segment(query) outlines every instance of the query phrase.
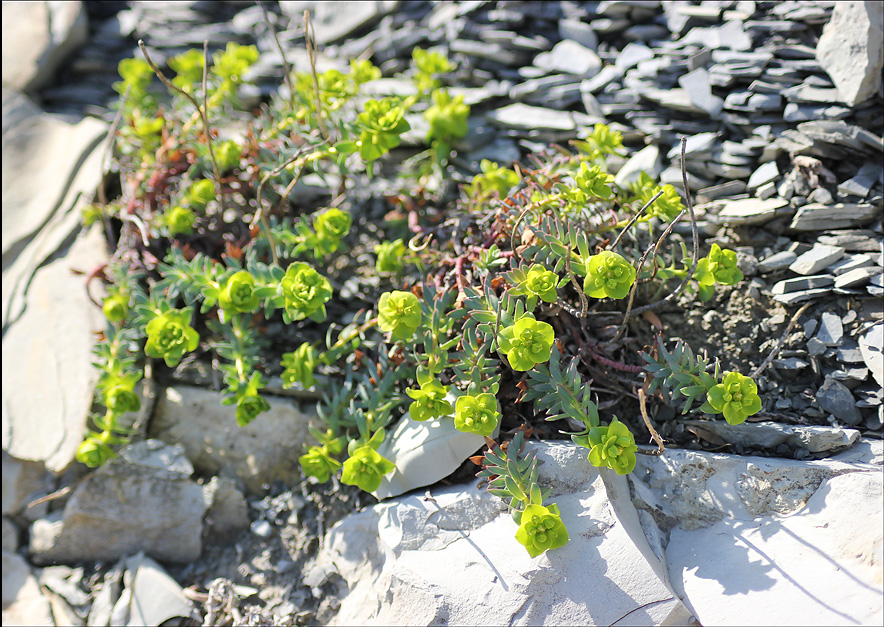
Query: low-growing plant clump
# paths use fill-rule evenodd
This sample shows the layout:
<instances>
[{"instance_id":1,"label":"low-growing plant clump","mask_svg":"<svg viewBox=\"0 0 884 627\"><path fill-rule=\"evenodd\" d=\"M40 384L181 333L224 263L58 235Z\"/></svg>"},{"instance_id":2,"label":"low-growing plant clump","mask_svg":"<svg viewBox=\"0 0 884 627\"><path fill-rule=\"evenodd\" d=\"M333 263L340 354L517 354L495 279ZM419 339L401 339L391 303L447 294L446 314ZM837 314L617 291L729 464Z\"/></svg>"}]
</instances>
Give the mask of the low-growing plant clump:
<instances>
[{"instance_id":1,"label":"low-growing plant clump","mask_svg":"<svg viewBox=\"0 0 884 627\"><path fill-rule=\"evenodd\" d=\"M362 86L380 77L380 70L365 60L354 60L347 71L289 73L285 87L237 134L229 133L227 122L240 114L239 88L258 55L257 48L232 43L212 56L196 49L169 59L170 79L148 57L123 60L116 90L121 94L114 159L121 190L117 199L97 201L84 212L85 223L102 222L116 251L103 273L107 285L103 308L108 324L95 351L102 374L95 399L103 408L76 457L91 468L103 464L131 437L133 417L142 405L136 388L150 359L172 370L198 359L220 375L231 420L244 427L269 409L266 381L279 375L285 388L323 389L312 447L295 452L304 474L323 482L335 477L374 493L397 464L377 452L399 420L448 421L454 429L486 438L488 451L474 459L491 492L506 500L518 526L514 537L533 557L568 544L567 524L538 481L536 458L522 446L532 431L561 431L587 450L587 463L626 475L635 468L641 434L600 407L585 365L645 378L637 394L680 406L681 411L718 415L736 425L762 409L755 381L739 372L722 372L718 363L663 335L640 351L628 347L629 321L662 305L710 300L717 285L731 286L743 279L734 252L715 245L702 256L693 210L671 185L660 186L644 173L633 186L615 186L606 161L625 152L620 134L600 123L570 143L533 156L530 166L508 166L484 161L454 202L447 202L439 183L455 171L450 161L455 144L468 133L469 106L442 85L441 77L454 67L440 54L415 48L410 72L413 95L373 99L362 94ZM401 165L401 192L391 196L390 238L379 242L362 273L380 277L363 297L377 306L333 318L328 313L345 278L334 273L365 220L343 202L397 148L419 113L428 126L427 149ZM297 198L298 185L308 174L328 183L330 203L307 210ZM680 219L693 224L692 245L670 246L669 234ZM285 329L280 337L267 337L271 322ZM159 77L171 99L153 91ZM294 348L276 356L273 344Z\"/></svg>"}]
</instances>

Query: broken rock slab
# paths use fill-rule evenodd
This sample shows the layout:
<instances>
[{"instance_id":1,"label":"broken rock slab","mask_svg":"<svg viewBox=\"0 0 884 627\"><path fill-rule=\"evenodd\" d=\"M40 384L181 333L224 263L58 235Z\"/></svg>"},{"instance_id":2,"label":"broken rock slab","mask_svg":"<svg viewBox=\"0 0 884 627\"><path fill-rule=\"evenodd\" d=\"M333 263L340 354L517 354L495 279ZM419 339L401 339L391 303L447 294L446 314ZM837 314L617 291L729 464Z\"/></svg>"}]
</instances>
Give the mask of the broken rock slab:
<instances>
[{"instance_id":1,"label":"broken rock slab","mask_svg":"<svg viewBox=\"0 0 884 627\"><path fill-rule=\"evenodd\" d=\"M210 492L189 478L194 470L180 445L168 446L157 440L147 440L122 449L119 457L111 460L82 481L75 489L64 509L33 523L30 535L30 554L34 563L70 562L112 560L141 551L165 561L188 562L197 559L201 552L202 518L212 499Z\"/></svg>"},{"instance_id":2,"label":"broken rock slab","mask_svg":"<svg viewBox=\"0 0 884 627\"><path fill-rule=\"evenodd\" d=\"M168 387L160 393L150 428L150 435L171 444L181 444L188 458L200 473L237 479L252 493L260 492L263 485L279 480L292 484L302 480L298 460L308 439L307 425L315 416L305 411L292 399L267 396L271 408L243 428L237 425L233 407L221 405L222 394L200 388L185 386Z\"/></svg>"},{"instance_id":3,"label":"broken rock slab","mask_svg":"<svg viewBox=\"0 0 884 627\"><path fill-rule=\"evenodd\" d=\"M884 514L881 507L883 476L881 468L864 460L852 463L828 460L806 462L669 449L660 457L639 456L636 470L629 476L639 514L653 547L657 539L664 552L672 587L682 596L701 624L718 625L776 624L781 625L873 625L882 623L882 548L884 544Z\"/></svg>"},{"instance_id":4,"label":"broken rock slab","mask_svg":"<svg viewBox=\"0 0 884 627\"><path fill-rule=\"evenodd\" d=\"M34 626L41 625L55 625L50 604L49 598L44 595L26 560L18 554L2 550L2 622L3 626L12 625Z\"/></svg>"},{"instance_id":5,"label":"broken rock slab","mask_svg":"<svg viewBox=\"0 0 884 627\"><path fill-rule=\"evenodd\" d=\"M884 64L884 3L872 1L837 2L830 20L825 27L816 48L816 57L822 67L829 75L837 88L840 101L850 106L854 106L874 96L881 89Z\"/></svg>"},{"instance_id":6,"label":"broken rock slab","mask_svg":"<svg viewBox=\"0 0 884 627\"><path fill-rule=\"evenodd\" d=\"M858 430L821 426L788 425L773 422L747 423L739 425L731 425L724 421L682 420L682 424L698 427L720 437L729 443L766 449L775 449L781 444L786 444L794 448L802 448L813 453L833 451L839 451L854 444L861 437Z\"/></svg>"},{"instance_id":7,"label":"broken rock slab","mask_svg":"<svg viewBox=\"0 0 884 627\"><path fill-rule=\"evenodd\" d=\"M2 86L31 93L48 83L59 65L87 40L88 30L87 16L81 2L36 1L32 2L2 2Z\"/></svg>"},{"instance_id":8,"label":"broken rock slab","mask_svg":"<svg viewBox=\"0 0 884 627\"><path fill-rule=\"evenodd\" d=\"M333 624L412 624L611 625L627 616L629 625L689 624L691 616L665 585L665 572L645 540L631 502L625 477L605 477L587 462L585 449L563 442L529 443L538 449L540 481L552 490L549 501L558 503L569 532L569 544L532 559L514 537L517 528L501 500L472 485L448 487L432 491L432 498L406 495L346 517L330 531L314 570L305 575L311 586L322 585L334 572L341 576L349 588Z\"/></svg>"}]
</instances>

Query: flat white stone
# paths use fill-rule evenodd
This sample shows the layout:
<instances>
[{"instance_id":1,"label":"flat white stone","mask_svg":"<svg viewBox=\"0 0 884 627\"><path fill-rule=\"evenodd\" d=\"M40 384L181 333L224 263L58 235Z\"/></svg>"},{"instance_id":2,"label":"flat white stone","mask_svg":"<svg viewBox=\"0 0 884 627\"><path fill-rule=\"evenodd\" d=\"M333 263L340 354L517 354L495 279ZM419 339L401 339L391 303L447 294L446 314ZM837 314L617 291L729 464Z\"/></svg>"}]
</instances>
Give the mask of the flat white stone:
<instances>
[{"instance_id":1,"label":"flat white stone","mask_svg":"<svg viewBox=\"0 0 884 627\"><path fill-rule=\"evenodd\" d=\"M861 354L873 377L878 384L884 387L884 351L884 323L874 324L872 328L859 338L859 345Z\"/></svg>"},{"instance_id":2,"label":"flat white stone","mask_svg":"<svg viewBox=\"0 0 884 627\"><path fill-rule=\"evenodd\" d=\"M652 179L656 180L662 171L663 167L659 149L656 145L650 144L637 152L627 160L617 173L614 181L616 185L622 189L627 188L629 184L637 182L642 172L646 172Z\"/></svg>"},{"instance_id":3,"label":"flat white stone","mask_svg":"<svg viewBox=\"0 0 884 627\"><path fill-rule=\"evenodd\" d=\"M794 211L786 200L781 198L774 198L763 200L754 198L724 201L725 206L719 214L719 220L725 224L732 225L755 224L767 222L782 215L787 215Z\"/></svg>"},{"instance_id":4,"label":"flat white stone","mask_svg":"<svg viewBox=\"0 0 884 627\"><path fill-rule=\"evenodd\" d=\"M849 464L830 460L807 462L770 458L744 457L670 449L661 458L639 456L637 469L631 476L638 506L654 516L643 516L646 532L654 534L654 518L674 523L665 552L672 585L686 600L701 624L718 625L776 624L781 625L869 625L882 623L882 591L881 572L884 517L881 506L883 475L880 468L866 463Z\"/></svg>"},{"instance_id":5,"label":"flat white stone","mask_svg":"<svg viewBox=\"0 0 884 627\"><path fill-rule=\"evenodd\" d=\"M518 103L514 103L488 113L487 117L492 123L505 128L522 129L536 129L570 131L577 127L570 113Z\"/></svg>"},{"instance_id":6,"label":"flat white stone","mask_svg":"<svg viewBox=\"0 0 884 627\"><path fill-rule=\"evenodd\" d=\"M378 500L400 495L413 489L430 485L448 476L455 470L472 454L479 450L484 444L484 437L459 431L454 426L454 418L444 417L420 422L411 420L407 412L378 449L378 453L396 464L394 471L383 478L381 485L373 494ZM455 398L448 399L453 405Z\"/></svg>"},{"instance_id":7,"label":"flat white stone","mask_svg":"<svg viewBox=\"0 0 884 627\"><path fill-rule=\"evenodd\" d=\"M798 256L794 262L789 267L790 270L798 274L807 275L812 275L817 273L830 265L842 257L845 253L843 248L836 246L831 246L815 244L810 250Z\"/></svg>"}]
</instances>

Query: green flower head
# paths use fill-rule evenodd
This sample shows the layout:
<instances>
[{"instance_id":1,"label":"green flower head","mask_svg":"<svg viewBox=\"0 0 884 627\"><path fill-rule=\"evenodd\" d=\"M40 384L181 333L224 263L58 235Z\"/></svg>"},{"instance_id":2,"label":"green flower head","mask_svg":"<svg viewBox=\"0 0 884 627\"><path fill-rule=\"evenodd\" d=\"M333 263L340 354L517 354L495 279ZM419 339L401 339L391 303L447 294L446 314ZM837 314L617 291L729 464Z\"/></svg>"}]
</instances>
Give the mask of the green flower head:
<instances>
[{"instance_id":1,"label":"green flower head","mask_svg":"<svg viewBox=\"0 0 884 627\"><path fill-rule=\"evenodd\" d=\"M242 149L237 143L231 140L227 140L220 143L214 150L216 159L220 172L223 173L232 169L239 165L242 154Z\"/></svg>"},{"instance_id":2,"label":"green flower head","mask_svg":"<svg viewBox=\"0 0 884 627\"><path fill-rule=\"evenodd\" d=\"M147 341L145 347L145 353L148 357L157 358L163 358L168 367L174 367L178 364L185 353L195 350L199 342L199 335L190 325L191 311L172 309L152 319L146 326Z\"/></svg>"},{"instance_id":3,"label":"green flower head","mask_svg":"<svg viewBox=\"0 0 884 627\"><path fill-rule=\"evenodd\" d=\"M419 389L407 389L406 393L415 401L409 406L409 414L414 421L425 421L429 419L452 415L453 410L452 405L446 399L449 388L444 386L435 379L422 384Z\"/></svg>"},{"instance_id":4,"label":"green flower head","mask_svg":"<svg viewBox=\"0 0 884 627\"><path fill-rule=\"evenodd\" d=\"M517 541L525 547L532 558L536 557L548 550L564 546L568 541L568 533L557 506L553 504L548 507L530 503L521 514L521 521L515 537Z\"/></svg>"},{"instance_id":5,"label":"green flower head","mask_svg":"<svg viewBox=\"0 0 884 627\"><path fill-rule=\"evenodd\" d=\"M470 186L467 189L468 193L472 194L477 191L481 196L495 192L502 198L507 196L511 190L519 184L520 180L519 176L514 170L504 167L499 167L497 163L486 159L481 159L480 166L482 173L475 175Z\"/></svg>"},{"instance_id":6,"label":"green flower head","mask_svg":"<svg viewBox=\"0 0 884 627\"><path fill-rule=\"evenodd\" d=\"M95 468L101 466L108 460L116 456L116 454L113 449L104 438L105 434L91 436L84 440L79 446L75 455L76 460L91 468Z\"/></svg>"},{"instance_id":7,"label":"green flower head","mask_svg":"<svg viewBox=\"0 0 884 627\"><path fill-rule=\"evenodd\" d=\"M189 201L192 206L202 207L212 200L216 199L216 192L214 183L206 179L202 179L193 183L188 189L186 194Z\"/></svg>"},{"instance_id":8,"label":"green flower head","mask_svg":"<svg viewBox=\"0 0 884 627\"><path fill-rule=\"evenodd\" d=\"M722 412L726 420L729 424L735 425L743 423L748 417L760 411L762 407L761 400L757 392L757 386L753 380L736 372L729 372L724 377L722 383L716 385L709 389L707 396L708 403L713 407L716 413Z\"/></svg>"},{"instance_id":9,"label":"green flower head","mask_svg":"<svg viewBox=\"0 0 884 627\"><path fill-rule=\"evenodd\" d=\"M637 447L632 434L625 424L615 420L605 427L595 427L590 429L588 436L588 444L590 450L588 459L593 466L612 468L617 474L624 475L630 473L635 468Z\"/></svg>"},{"instance_id":10,"label":"green flower head","mask_svg":"<svg viewBox=\"0 0 884 627\"><path fill-rule=\"evenodd\" d=\"M381 295L378 305L378 327L385 332L390 332L393 340L402 340L409 339L421 324L422 315L420 302L416 296L410 292L400 291L392 291Z\"/></svg>"},{"instance_id":11,"label":"green flower head","mask_svg":"<svg viewBox=\"0 0 884 627\"><path fill-rule=\"evenodd\" d=\"M438 89L432 93L433 104L425 111L424 116L430 126L428 139L439 139L445 141L464 137L468 131L467 119L471 108L463 102L464 97L460 95L452 98L448 91L443 89Z\"/></svg>"},{"instance_id":12,"label":"green flower head","mask_svg":"<svg viewBox=\"0 0 884 627\"><path fill-rule=\"evenodd\" d=\"M365 103L365 110L357 116L357 125L363 129L358 141L361 158L366 161L374 161L391 149L399 145L401 134L410 129L409 123L404 119L405 109L400 99L395 97L390 97L380 100L370 100Z\"/></svg>"},{"instance_id":13,"label":"green flower head","mask_svg":"<svg viewBox=\"0 0 884 627\"><path fill-rule=\"evenodd\" d=\"M202 52L196 49L192 49L168 59L168 64L171 69L176 72L176 76L172 80L173 84L188 93L192 92L194 84L201 83L203 73L204 57Z\"/></svg>"},{"instance_id":14,"label":"green flower head","mask_svg":"<svg viewBox=\"0 0 884 627\"><path fill-rule=\"evenodd\" d=\"M242 45L229 41L224 52L218 52L213 55L214 64L211 71L224 81L229 81L235 84L242 81L242 77L253 63L258 60L259 54L257 47L253 45Z\"/></svg>"},{"instance_id":15,"label":"green flower head","mask_svg":"<svg viewBox=\"0 0 884 627\"><path fill-rule=\"evenodd\" d=\"M315 216L313 224L316 232L319 237L323 239L333 240L337 242L348 234L352 221L350 214L336 208L331 208Z\"/></svg>"},{"instance_id":16,"label":"green flower head","mask_svg":"<svg viewBox=\"0 0 884 627\"><path fill-rule=\"evenodd\" d=\"M128 305L129 300L128 295L121 293L116 293L106 298L102 308L105 317L111 322L120 322L126 318L129 310Z\"/></svg>"},{"instance_id":17,"label":"green flower head","mask_svg":"<svg viewBox=\"0 0 884 627\"><path fill-rule=\"evenodd\" d=\"M584 290L587 295L594 298L602 298L607 297L619 299L626 296L635 279L636 270L626 259L617 253L607 250L590 257L586 260L586 277L584 283Z\"/></svg>"},{"instance_id":18,"label":"green flower head","mask_svg":"<svg viewBox=\"0 0 884 627\"><path fill-rule=\"evenodd\" d=\"M638 181L631 186L637 203L639 207L643 206L653 198L662 189L663 194L653 202L647 211L648 216L655 216L668 222L674 219L684 208L681 197L673 185L667 184L661 188L656 183L645 171L639 175Z\"/></svg>"},{"instance_id":19,"label":"green flower head","mask_svg":"<svg viewBox=\"0 0 884 627\"><path fill-rule=\"evenodd\" d=\"M538 322L529 316L525 316L512 325L501 330L499 339L501 348L507 356L509 363L514 370L521 371L529 370L539 363L543 363L549 360L551 355L552 345L555 340L554 331L550 324L543 322Z\"/></svg>"},{"instance_id":20,"label":"green flower head","mask_svg":"<svg viewBox=\"0 0 884 627\"><path fill-rule=\"evenodd\" d=\"M598 122L594 127L594 131L585 138L585 142L591 150L604 154L613 154L619 151L622 146L622 133L618 131L612 131L609 126Z\"/></svg>"},{"instance_id":21,"label":"green flower head","mask_svg":"<svg viewBox=\"0 0 884 627\"><path fill-rule=\"evenodd\" d=\"M357 85L381 78L382 74L381 70L372 64L370 60L363 60L351 59L350 64L350 77Z\"/></svg>"},{"instance_id":22,"label":"green flower head","mask_svg":"<svg viewBox=\"0 0 884 627\"><path fill-rule=\"evenodd\" d=\"M557 301L557 288L559 281L558 275L539 264L534 264L528 269L526 279L524 283L519 286L530 295L535 296L548 303L553 303Z\"/></svg>"},{"instance_id":23,"label":"green flower head","mask_svg":"<svg viewBox=\"0 0 884 627\"><path fill-rule=\"evenodd\" d=\"M356 449L350 457L344 462L341 480L344 484L355 485L367 492L374 492L380 485L382 478L396 467L394 463L386 459L379 454L370 446L366 445Z\"/></svg>"},{"instance_id":24,"label":"green flower head","mask_svg":"<svg viewBox=\"0 0 884 627\"><path fill-rule=\"evenodd\" d=\"M715 283L726 285L732 285L742 280L743 275L738 266L736 252L729 250L722 250L717 243L713 243L709 255L698 261L695 276L701 285L711 286Z\"/></svg>"},{"instance_id":25,"label":"green flower head","mask_svg":"<svg viewBox=\"0 0 884 627\"><path fill-rule=\"evenodd\" d=\"M326 446L314 446L309 449L307 453L299 457L299 463L305 476L312 476L317 478L321 482L327 482L331 474L335 474L342 465L339 461L331 457L330 452Z\"/></svg>"},{"instance_id":26,"label":"green flower head","mask_svg":"<svg viewBox=\"0 0 884 627\"><path fill-rule=\"evenodd\" d=\"M195 220L195 214L191 209L180 206L175 206L167 211L164 216L164 221L169 231L170 235L174 236L179 234L188 235L192 234Z\"/></svg>"},{"instance_id":27,"label":"green flower head","mask_svg":"<svg viewBox=\"0 0 884 627\"><path fill-rule=\"evenodd\" d=\"M137 411L141 408L141 401L137 394L133 391L131 387L124 385L118 385L108 390L105 395L105 406L115 414L120 414Z\"/></svg>"},{"instance_id":28,"label":"green flower head","mask_svg":"<svg viewBox=\"0 0 884 627\"><path fill-rule=\"evenodd\" d=\"M377 272L399 272L403 266L403 259L406 255L407 249L402 239L398 239L391 242L381 242L375 248L375 252L377 256L377 261L375 267Z\"/></svg>"},{"instance_id":29,"label":"green flower head","mask_svg":"<svg viewBox=\"0 0 884 627\"><path fill-rule=\"evenodd\" d=\"M330 282L307 263L301 262L294 262L288 268L280 284L280 289L284 298L285 311L290 320L295 321L308 317L322 319L325 315L324 303L332 297L332 290Z\"/></svg>"},{"instance_id":30,"label":"green flower head","mask_svg":"<svg viewBox=\"0 0 884 627\"><path fill-rule=\"evenodd\" d=\"M455 404L455 428L462 432L473 433L484 436L491 436L498 424L500 416L498 411L496 398L490 393L483 393L475 396L467 395L459 397Z\"/></svg>"},{"instance_id":31,"label":"green flower head","mask_svg":"<svg viewBox=\"0 0 884 627\"><path fill-rule=\"evenodd\" d=\"M252 313L259 307L260 300L255 291L255 280L247 270L241 270L229 277L226 282L218 297L219 306L229 316L236 313Z\"/></svg>"},{"instance_id":32,"label":"green flower head","mask_svg":"<svg viewBox=\"0 0 884 627\"><path fill-rule=\"evenodd\" d=\"M118 70L119 74L123 80L114 84L112 88L122 95L126 92L127 86L130 90L130 97L137 100L141 98L154 75L153 71L150 67L146 60L139 58L127 58L121 60L118 65Z\"/></svg>"},{"instance_id":33,"label":"green flower head","mask_svg":"<svg viewBox=\"0 0 884 627\"><path fill-rule=\"evenodd\" d=\"M589 166L588 162L582 161L578 172L574 176L574 178L577 188L591 198L600 198L605 199L609 198L613 195L613 191L610 185L614 180L613 176L607 173L598 165Z\"/></svg>"},{"instance_id":34,"label":"green flower head","mask_svg":"<svg viewBox=\"0 0 884 627\"><path fill-rule=\"evenodd\" d=\"M296 383L300 383L306 388L310 388L314 386L316 382L313 374L315 368L319 361L318 355L312 345L303 342L298 349L292 352L283 354L282 361L282 365L285 369L282 375L284 388L290 388Z\"/></svg>"},{"instance_id":35,"label":"green flower head","mask_svg":"<svg viewBox=\"0 0 884 627\"><path fill-rule=\"evenodd\" d=\"M256 392L244 394L237 399L236 406L236 420L239 426L244 426L251 422L261 413L270 410L270 404L266 399Z\"/></svg>"}]
</instances>

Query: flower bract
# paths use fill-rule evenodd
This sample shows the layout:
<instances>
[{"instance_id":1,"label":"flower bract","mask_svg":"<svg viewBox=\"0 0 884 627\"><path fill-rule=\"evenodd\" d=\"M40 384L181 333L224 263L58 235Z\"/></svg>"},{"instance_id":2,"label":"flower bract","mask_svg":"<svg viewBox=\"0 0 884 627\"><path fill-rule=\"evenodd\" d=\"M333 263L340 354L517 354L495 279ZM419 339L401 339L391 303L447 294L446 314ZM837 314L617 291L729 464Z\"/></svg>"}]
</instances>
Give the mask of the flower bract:
<instances>
[{"instance_id":1,"label":"flower bract","mask_svg":"<svg viewBox=\"0 0 884 627\"><path fill-rule=\"evenodd\" d=\"M589 460L595 467L608 467L614 470L617 474L624 475L630 473L635 468L637 447L632 434L624 424L616 420L607 426L591 428L588 435L588 444L590 448Z\"/></svg>"},{"instance_id":2,"label":"flower bract","mask_svg":"<svg viewBox=\"0 0 884 627\"><path fill-rule=\"evenodd\" d=\"M333 293L330 282L307 263L301 262L294 262L288 267L284 276L280 282L280 288L284 301L285 312L292 321L297 321L309 316L313 318L317 317L324 318L325 314L324 303L331 299Z\"/></svg>"},{"instance_id":3,"label":"flower bract","mask_svg":"<svg viewBox=\"0 0 884 627\"><path fill-rule=\"evenodd\" d=\"M557 288L559 280L559 276L555 273L546 269L545 267L539 264L533 264L528 270L526 280L520 287L530 295L534 295L544 301L550 303L556 302L557 298Z\"/></svg>"},{"instance_id":4,"label":"flower bract","mask_svg":"<svg viewBox=\"0 0 884 627\"><path fill-rule=\"evenodd\" d=\"M108 320L112 322L119 322L125 319L128 314L128 303L129 299L127 295L121 293L117 293L106 298L102 308L103 313Z\"/></svg>"},{"instance_id":5,"label":"flower bract","mask_svg":"<svg viewBox=\"0 0 884 627\"><path fill-rule=\"evenodd\" d=\"M436 380L432 380L421 385L419 389L407 389L406 393L415 401L409 406L409 414L414 421L423 421L433 418L452 415L453 409L451 403L445 399L449 389Z\"/></svg>"},{"instance_id":6,"label":"flower bract","mask_svg":"<svg viewBox=\"0 0 884 627\"><path fill-rule=\"evenodd\" d=\"M341 468L342 464L331 456L327 447L323 446L314 446L309 449L307 453L299 457L299 463L305 476L315 476L321 483L327 481L331 475L336 473Z\"/></svg>"},{"instance_id":7,"label":"flower bract","mask_svg":"<svg viewBox=\"0 0 884 627\"><path fill-rule=\"evenodd\" d=\"M145 353L148 357L163 358L167 366L172 367L177 365L185 353L195 350L199 342L199 335L190 325L190 311L171 309L159 315L146 324L147 341L145 347Z\"/></svg>"},{"instance_id":8,"label":"flower bract","mask_svg":"<svg viewBox=\"0 0 884 627\"><path fill-rule=\"evenodd\" d=\"M119 385L108 390L105 395L105 403L108 408L116 414L121 414L132 411L138 411L142 405L139 396L129 387L124 385Z\"/></svg>"},{"instance_id":9,"label":"flower bract","mask_svg":"<svg viewBox=\"0 0 884 627\"><path fill-rule=\"evenodd\" d=\"M316 382L313 373L319 359L313 346L307 343L302 343L297 350L289 353L284 353L282 359L282 365L285 369L282 375L283 384L284 388L290 388L296 383L300 383L306 388L312 387Z\"/></svg>"},{"instance_id":10,"label":"flower bract","mask_svg":"<svg viewBox=\"0 0 884 627\"><path fill-rule=\"evenodd\" d=\"M584 290L587 295L594 298L624 298L635 280L636 270L627 260L617 253L607 250L590 257L586 262L586 277L584 283Z\"/></svg>"},{"instance_id":11,"label":"flower bract","mask_svg":"<svg viewBox=\"0 0 884 627\"><path fill-rule=\"evenodd\" d=\"M501 350L505 352L512 369L519 371L531 370L537 363L543 363L549 360L551 355L552 345L555 339L553 327L549 324L537 321L529 316L525 316L512 325L501 330L499 339Z\"/></svg>"},{"instance_id":12,"label":"flower bract","mask_svg":"<svg viewBox=\"0 0 884 627\"><path fill-rule=\"evenodd\" d=\"M532 558L537 556L548 550L564 546L568 541L568 533L557 506L553 504L548 507L536 504L529 504L521 514L521 521L515 537L517 541L525 547Z\"/></svg>"},{"instance_id":13,"label":"flower bract","mask_svg":"<svg viewBox=\"0 0 884 627\"><path fill-rule=\"evenodd\" d=\"M743 274L738 266L736 252L729 250L722 250L717 243L713 243L709 255L698 261L695 276L701 285L712 285L716 283L724 285L731 285L735 284L743 279Z\"/></svg>"},{"instance_id":14,"label":"flower bract","mask_svg":"<svg viewBox=\"0 0 884 627\"><path fill-rule=\"evenodd\" d=\"M241 270L229 277L220 293L218 299L219 305L227 314L254 312L260 304L260 300L255 291L255 280L247 270Z\"/></svg>"},{"instance_id":15,"label":"flower bract","mask_svg":"<svg viewBox=\"0 0 884 627\"><path fill-rule=\"evenodd\" d=\"M393 340L410 338L421 324L421 305L416 296L410 292L400 291L392 291L381 295L378 306L378 327L385 332L390 332Z\"/></svg>"},{"instance_id":16,"label":"flower bract","mask_svg":"<svg viewBox=\"0 0 884 627\"><path fill-rule=\"evenodd\" d=\"M380 485L382 478L395 468L394 464L380 455L370 446L366 445L356 449L350 457L344 462L341 480L344 484L355 485L367 492L374 492Z\"/></svg>"},{"instance_id":17,"label":"flower bract","mask_svg":"<svg viewBox=\"0 0 884 627\"><path fill-rule=\"evenodd\" d=\"M762 407L761 401L757 391L757 386L752 379L736 372L729 372L724 377L722 383L716 385L709 389L707 396L708 403L715 409L715 413L721 412L729 424L735 425L743 423L748 417L760 411Z\"/></svg>"},{"instance_id":18,"label":"flower bract","mask_svg":"<svg viewBox=\"0 0 884 627\"><path fill-rule=\"evenodd\" d=\"M461 431L486 436L491 436L498 424L500 416L497 407L496 397L490 393L482 393L474 396L468 395L459 397L455 404L455 428Z\"/></svg>"}]
</instances>

